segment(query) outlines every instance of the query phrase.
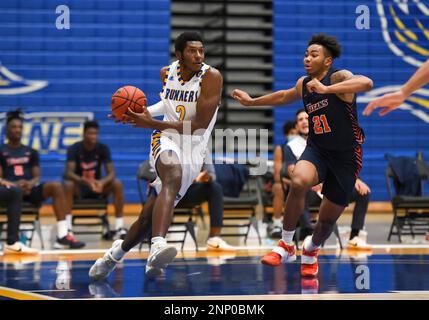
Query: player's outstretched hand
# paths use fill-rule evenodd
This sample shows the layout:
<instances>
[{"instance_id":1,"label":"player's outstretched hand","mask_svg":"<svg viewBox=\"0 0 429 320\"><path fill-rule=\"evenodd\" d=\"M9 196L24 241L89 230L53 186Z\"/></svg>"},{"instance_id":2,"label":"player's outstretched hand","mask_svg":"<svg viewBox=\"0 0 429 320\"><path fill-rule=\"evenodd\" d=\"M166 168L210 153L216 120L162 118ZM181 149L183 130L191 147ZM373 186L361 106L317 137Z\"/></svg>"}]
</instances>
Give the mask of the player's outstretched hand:
<instances>
[{"instance_id":1,"label":"player's outstretched hand","mask_svg":"<svg viewBox=\"0 0 429 320\"><path fill-rule=\"evenodd\" d=\"M253 100L249 95L249 94L242 90L238 89L234 89L231 94L231 97L238 101L243 105L246 106L250 106Z\"/></svg>"},{"instance_id":2,"label":"player's outstretched hand","mask_svg":"<svg viewBox=\"0 0 429 320\"><path fill-rule=\"evenodd\" d=\"M123 122L125 119L127 123L133 124L134 127L145 128L152 128L152 123L153 119L149 112L147 108L143 108L143 112L139 113L137 113L133 112L129 107L127 113L127 114L123 116Z\"/></svg>"},{"instance_id":3,"label":"player's outstretched hand","mask_svg":"<svg viewBox=\"0 0 429 320\"><path fill-rule=\"evenodd\" d=\"M371 114L376 108L382 108L379 113L380 116L383 116L392 111L401 105L407 98L401 90L396 92L386 94L370 102L364 110L363 115L367 116Z\"/></svg>"}]
</instances>

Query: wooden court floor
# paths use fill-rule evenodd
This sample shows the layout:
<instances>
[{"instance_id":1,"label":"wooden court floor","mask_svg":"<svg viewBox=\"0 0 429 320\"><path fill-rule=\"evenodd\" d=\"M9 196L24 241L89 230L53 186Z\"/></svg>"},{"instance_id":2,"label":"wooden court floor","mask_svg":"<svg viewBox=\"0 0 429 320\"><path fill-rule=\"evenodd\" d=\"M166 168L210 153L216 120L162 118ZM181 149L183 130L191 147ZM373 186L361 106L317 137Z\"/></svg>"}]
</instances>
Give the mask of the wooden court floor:
<instances>
[{"instance_id":1,"label":"wooden court floor","mask_svg":"<svg viewBox=\"0 0 429 320\"><path fill-rule=\"evenodd\" d=\"M92 263L104 253L96 250L70 251L46 251L34 256L0 255L0 299L36 300L59 299L185 299L247 300L326 299L429 299L429 248L423 246L417 247L390 247L386 246L364 252L331 250L327 249L321 251L320 260L320 271L318 277L313 279L301 278L299 273L300 261L274 268L262 265L259 261L260 257L267 250L249 249L226 254L219 253L186 251L181 253L162 275L154 279L145 279L144 269L148 253L135 251L128 254L125 261L112 273L107 281L94 283L89 282L88 273Z\"/></svg>"}]
</instances>

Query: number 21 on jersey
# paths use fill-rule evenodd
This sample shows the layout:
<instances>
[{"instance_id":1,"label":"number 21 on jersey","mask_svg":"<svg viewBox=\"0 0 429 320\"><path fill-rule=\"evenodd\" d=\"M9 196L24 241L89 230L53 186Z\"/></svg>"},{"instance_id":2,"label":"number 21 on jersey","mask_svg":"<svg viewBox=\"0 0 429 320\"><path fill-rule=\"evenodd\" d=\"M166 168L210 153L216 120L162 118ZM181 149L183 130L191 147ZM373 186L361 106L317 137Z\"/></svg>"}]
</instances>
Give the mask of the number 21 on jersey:
<instances>
[{"instance_id":1,"label":"number 21 on jersey","mask_svg":"<svg viewBox=\"0 0 429 320\"><path fill-rule=\"evenodd\" d=\"M331 132L331 128L330 128L326 117L325 114L323 114L319 116L314 116L312 117L312 121L314 125L313 129L315 134L320 134L327 133Z\"/></svg>"}]
</instances>

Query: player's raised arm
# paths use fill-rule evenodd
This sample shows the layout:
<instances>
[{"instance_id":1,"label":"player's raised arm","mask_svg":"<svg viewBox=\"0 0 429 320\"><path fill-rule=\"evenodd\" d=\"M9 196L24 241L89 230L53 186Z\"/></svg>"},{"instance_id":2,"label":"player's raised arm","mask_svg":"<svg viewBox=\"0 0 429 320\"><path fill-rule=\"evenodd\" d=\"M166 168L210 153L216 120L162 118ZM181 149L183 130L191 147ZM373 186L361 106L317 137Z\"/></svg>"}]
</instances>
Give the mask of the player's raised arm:
<instances>
[{"instance_id":1,"label":"player's raised arm","mask_svg":"<svg viewBox=\"0 0 429 320\"><path fill-rule=\"evenodd\" d=\"M323 84L316 78L314 78L310 81L306 85L309 92L315 92L321 94L336 94L342 99L348 102L352 101L354 97L354 94L371 90L373 87L373 83L371 79L365 76L359 75L354 75L350 71L346 70L341 70L332 74L331 79L331 85L327 86Z\"/></svg>"},{"instance_id":2,"label":"player's raised arm","mask_svg":"<svg viewBox=\"0 0 429 320\"><path fill-rule=\"evenodd\" d=\"M273 105L281 105L290 103L299 100L301 97L302 89L302 85L304 77L301 77L296 83L295 87L286 90L282 90L278 91L262 96L255 98L251 98L248 93L239 89L235 89L231 94L231 96L245 106L250 106Z\"/></svg>"},{"instance_id":3,"label":"player's raised arm","mask_svg":"<svg viewBox=\"0 0 429 320\"><path fill-rule=\"evenodd\" d=\"M371 114L374 109L378 108L382 108L378 115L383 116L392 111L398 107L415 91L421 88L425 84L429 83L429 60L427 60L415 73L398 91L386 94L370 102L364 110L362 114L367 116Z\"/></svg>"}]
</instances>

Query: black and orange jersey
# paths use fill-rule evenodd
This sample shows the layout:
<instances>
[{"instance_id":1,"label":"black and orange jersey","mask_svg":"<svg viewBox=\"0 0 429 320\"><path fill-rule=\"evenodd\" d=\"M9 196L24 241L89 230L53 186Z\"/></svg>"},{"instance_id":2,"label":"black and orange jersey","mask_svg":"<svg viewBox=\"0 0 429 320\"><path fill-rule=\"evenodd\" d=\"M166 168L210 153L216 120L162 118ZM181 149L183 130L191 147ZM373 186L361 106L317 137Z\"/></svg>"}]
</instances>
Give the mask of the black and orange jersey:
<instances>
[{"instance_id":1,"label":"black and orange jersey","mask_svg":"<svg viewBox=\"0 0 429 320\"><path fill-rule=\"evenodd\" d=\"M309 116L309 140L319 147L328 150L345 150L353 148L364 142L364 134L358 123L356 101L356 96L351 104L342 100L335 94L319 94L314 92L310 93L307 89L306 85L312 78L308 75L303 81L302 96L305 109ZM331 68L326 75L320 82L326 86L331 85L331 75L338 71Z\"/></svg>"},{"instance_id":2,"label":"black and orange jersey","mask_svg":"<svg viewBox=\"0 0 429 320\"><path fill-rule=\"evenodd\" d=\"M17 148L12 148L6 144L0 145L0 164L2 168L3 172L3 178L10 181L27 180L33 179L32 168L39 165L39 155L37 151L27 146L23 145Z\"/></svg>"}]
</instances>

